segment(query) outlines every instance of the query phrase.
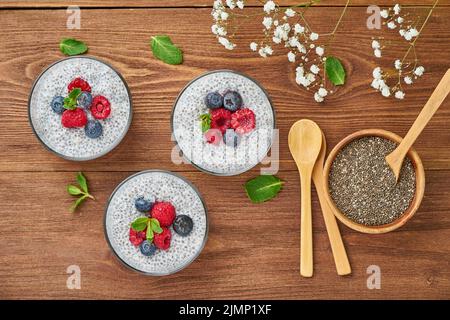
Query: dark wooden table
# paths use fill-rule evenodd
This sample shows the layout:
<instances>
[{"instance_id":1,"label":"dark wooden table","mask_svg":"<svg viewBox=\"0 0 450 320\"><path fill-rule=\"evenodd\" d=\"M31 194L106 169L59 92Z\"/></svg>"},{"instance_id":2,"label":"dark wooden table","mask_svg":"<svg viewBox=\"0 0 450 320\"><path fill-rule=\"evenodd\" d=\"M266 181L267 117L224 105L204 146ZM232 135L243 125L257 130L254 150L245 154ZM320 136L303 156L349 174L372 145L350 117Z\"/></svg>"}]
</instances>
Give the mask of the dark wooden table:
<instances>
[{"instance_id":1,"label":"dark wooden table","mask_svg":"<svg viewBox=\"0 0 450 320\"><path fill-rule=\"evenodd\" d=\"M409 223L397 231L381 235L365 235L340 226L353 269L352 276L342 277L337 276L317 197L313 194L314 259L315 273L312 279L299 277L299 179L287 146L287 131L295 120L308 117L317 122L326 133L329 149L346 135L363 128L382 128L404 135L450 63L450 1L441 1L417 43L418 57L427 70L420 82L408 89L405 101L386 99L369 88L371 73L375 65L370 46L372 32L366 28L366 8L370 1L353 1L335 38L333 52L343 59L348 75L348 83L322 105L314 103L310 94L295 84L295 73L283 51L264 61L248 51L247 45L261 30L260 20L255 20L241 37L240 47L231 52L224 50L210 33L212 0L159 1L129 0L92 1L80 0L75 3L82 7L81 30L66 30L68 1L7 1L0 2L0 187L0 298L66 299L81 298L105 299L112 298L191 298L195 299L220 298L307 299L450 298L450 100L445 102L415 145L422 158L426 171L426 192L421 208ZM230 68L246 73L261 82L273 99L280 131L280 169L278 176L287 182L277 199L258 205L251 204L242 187L245 181L259 174L259 167L236 177L214 177L198 171L189 165L175 165L169 160L173 145L169 122L173 102L181 88L190 80L203 72L221 68ZM33 135L27 116L27 101L32 82L47 65L62 57L57 45L62 37L75 37L89 44L89 53L114 65L124 76L130 87L134 103L134 119L128 135L116 150L101 159L83 163L65 161L48 152ZM122 267L109 250L103 234L103 217L106 200L117 184L132 173L149 168L168 169L182 174L198 187L206 200L210 213L210 229L208 242L200 257L186 269L172 276L155 278L142 276ZM161 33L168 34L184 51L185 62L178 66L167 65L153 58L149 49L150 36ZM72 200L66 193L65 185L73 181L78 170L85 172L97 201L86 202L78 213L72 214L67 210ZM322 5L309 9L308 18L320 33L331 31L344 2L324 1ZM81 290L69 290L66 286L68 265L78 265L81 269ZM381 267L381 290L369 290L366 284L370 264ZM408 5L429 6L433 1L399 1ZM393 55L400 56L404 49L395 49ZM297 1L283 0L284 6ZM386 5L394 2L383 0L378 3Z\"/></svg>"}]
</instances>

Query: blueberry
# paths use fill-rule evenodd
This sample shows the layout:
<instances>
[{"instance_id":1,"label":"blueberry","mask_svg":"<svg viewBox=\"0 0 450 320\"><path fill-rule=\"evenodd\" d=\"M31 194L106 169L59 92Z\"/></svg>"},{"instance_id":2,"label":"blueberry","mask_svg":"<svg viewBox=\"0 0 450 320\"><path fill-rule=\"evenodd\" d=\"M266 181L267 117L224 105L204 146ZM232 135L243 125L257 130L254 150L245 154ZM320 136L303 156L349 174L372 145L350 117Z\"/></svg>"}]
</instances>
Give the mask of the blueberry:
<instances>
[{"instance_id":1,"label":"blueberry","mask_svg":"<svg viewBox=\"0 0 450 320\"><path fill-rule=\"evenodd\" d=\"M242 107L243 101L243 100L241 96L238 92L234 91L229 91L224 94L223 101L223 106L230 111L233 112L237 110Z\"/></svg>"},{"instance_id":2,"label":"blueberry","mask_svg":"<svg viewBox=\"0 0 450 320\"><path fill-rule=\"evenodd\" d=\"M52 99L51 106L52 110L56 113L58 114L62 114L65 110L64 105L64 97L60 96L56 96Z\"/></svg>"},{"instance_id":3,"label":"blueberry","mask_svg":"<svg viewBox=\"0 0 450 320\"><path fill-rule=\"evenodd\" d=\"M211 92L207 94L205 98L205 103L208 108L213 109L219 108L223 106L223 98L221 94L217 92Z\"/></svg>"},{"instance_id":4,"label":"blueberry","mask_svg":"<svg viewBox=\"0 0 450 320\"><path fill-rule=\"evenodd\" d=\"M232 147L236 148L239 144L241 139L240 135L236 133L233 129L227 129L224 135L223 136L223 140L226 145Z\"/></svg>"},{"instance_id":5,"label":"blueberry","mask_svg":"<svg viewBox=\"0 0 450 320\"><path fill-rule=\"evenodd\" d=\"M96 120L89 120L86 125L84 129L85 129L85 133L87 137L95 139L96 138L100 137L102 134L103 130L102 126L100 122Z\"/></svg>"},{"instance_id":6,"label":"blueberry","mask_svg":"<svg viewBox=\"0 0 450 320\"><path fill-rule=\"evenodd\" d=\"M81 108L87 109L91 106L92 102L92 94L86 91L82 91L84 92L81 92L77 99L78 106L83 107Z\"/></svg>"},{"instance_id":7,"label":"blueberry","mask_svg":"<svg viewBox=\"0 0 450 320\"><path fill-rule=\"evenodd\" d=\"M147 240L145 240L140 244L139 248L141 252L144 256L151 256L155 253L157 249L155 245Z\"/></svg>"},{"instance_id":8,"label":"blueberry","mask_svg":"<svg viewBox=\"0 0 450 320\"><path fill-rule=\"evenodd\" d=\"M181 236L186 236L192 231L193 227L193 222L192 220L189 216L185 215L178 215L175 219L175 220L173 224L173 228L177 234L178 233Z\"/></svg>"},{"instance_id":9,"label":"blueberry","mask_svg":"<svg viewBox=\"0 0 450 320\"><path fill-rule=\"evenodd\" d=\"M154 202L145 199L143 196L139 197L135 200L135 206L138 211L144 212L148 213L152 208L154 204Z\"/></svg>"}]
</instances>

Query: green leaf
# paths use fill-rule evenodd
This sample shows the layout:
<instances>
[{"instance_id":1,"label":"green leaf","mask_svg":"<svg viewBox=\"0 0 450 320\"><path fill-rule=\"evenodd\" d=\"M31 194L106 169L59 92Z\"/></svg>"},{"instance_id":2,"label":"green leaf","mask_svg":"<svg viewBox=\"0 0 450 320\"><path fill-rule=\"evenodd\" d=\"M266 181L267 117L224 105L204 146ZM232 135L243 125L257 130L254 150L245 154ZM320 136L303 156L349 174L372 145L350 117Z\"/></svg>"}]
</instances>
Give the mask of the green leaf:
<instances>
[{"instance_id":1,"label":"green leaf","mask_svg":"<svg viewBox=\"0 0 450 320\"><path fill-rule=\"evenodd\" d=\"M61 40L59 46L62 53L69 56L77 55L85 53L88 49L87 45L81 41L71 38L66 38Z\"/></svg>"},{"instance_id":2,"label":"green leaf","mask_svg":"<svg viewBox=\"0 0 450 320\"><path fill-rule=\"evenodd\" d=\"M87 197L87 195L83 195L74 202L70 209L71 212L74 212L76 210L78 206L82 204Z\"/></svg>"},{"instance_id":3,"label":"green leaf","mask_svg":"<svg viewBox=\"0 0 450 320\"><path fill-rule=\"evenodd\" d=\"M203 133L210 129L211 119L211 115L209 113L205 113L205 114L200 115L201 125L202 133Z\"/></svg>"},{"instance_id":4,"label":"green leaf","mask_svg":"<svg viewBox=\"0 0 450 320\"><path fill-rule=\"evenodd\" d=\"M74 196L79 195L84 193L77 187L73 185L67 185L67 190L69 194Z\"/></svg>"},{"instance_id":5,"label":"green leaf","mask_svg":"<svg viewBox=\"0 0 450 320\"><path fill-rule=\"evenodd\" d=\"M331 56L330 56L326 58L325 65L326 74L329 80L335 85L342 85L345 83L345 79L346 75L344 68L341 62L338 58Z\"/></svg>"},{"instance_id":6,"label":"green leaf","mask_svg":"<svg viewBox=\"0 0 450 320\"><path fill-rule=\"evenodd\" d=\"M84 176L82 172L78 172L77 177L77 181L81 188L84 192L84 193L88 193L88 187L86 179Z\"/></svg>"},{"instance_id":7,"label":"green leaf","mask_svg":"<svg viewBox=\"0 0 450 320\"><path fill-rule=\"evenodd\" d=\"M152 230L153 231L158 234L162 233L163 231L158 220L154 218L151 218L149 222L149 226Z\"/></svg>"},{"instance_id":8,"label":"green leaf","mask_svg":"<svg viewBox=\"0 0 450 320\"><path fill-rule=\"evenodd\" d=\"M82 92L80 88L74 88L68 95L65 99L64 97L64 108L69 110L73 110L76 109L77 103L77 99L78 97L81 93Z\"/></svg>"},{"instance_id":9,"label":"green leaf","mask_svg":"<svg viewBox=\"0 0 450 320\"><path fill-rule=\"evenodd\" d=\"M253 203L258 203L263 202L269 200L273 198L278 194L282 187L283 181L277 177L270 175L262 175L250 180L245 183L245 189L248 196Z\"/></svg>"},{"instance_id":10,"label":"green leaf","mask_svg":"<svg viewBox=\"0 0 450 320\"><path fill-rule=\"evenodd\" d=\"M138 231L144 231L147 226L148 218L146 217L140 217L136 219L136 220L132 222L131 226L133 230Z\"/></svg>"},{"instance_id":11,"label":"green leaf","mask_svg":"<svg viewBox=\"0 0 450 320\"><path fill-rule=\"evenodd\" d=\"M154 237L154 235L151 225L152 224L151 220L148 221L146 237L149 242L152 242Z\"/></svg>"},{"instance_id":12,"label":"green leaf","mask_svg":"<svg viewBox=\"0 0 450 320\"><path fill-rule=\"evenodd\" d=\"M158 35L152 37L150 46L152 50L153 55L164 62L172 65L181 64L183 60L183 55L181 50L173 44L169 36L165 35Z\"/></svg>"}]
</instances>

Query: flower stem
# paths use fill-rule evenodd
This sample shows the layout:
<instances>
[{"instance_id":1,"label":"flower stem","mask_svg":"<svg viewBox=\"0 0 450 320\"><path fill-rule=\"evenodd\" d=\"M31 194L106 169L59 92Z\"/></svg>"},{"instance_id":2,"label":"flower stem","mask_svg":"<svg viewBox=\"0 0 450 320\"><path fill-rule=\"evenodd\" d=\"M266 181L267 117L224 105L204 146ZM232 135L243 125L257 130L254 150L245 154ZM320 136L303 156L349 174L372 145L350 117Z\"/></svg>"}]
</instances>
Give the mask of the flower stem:
<instances>
[{"instance_id":1,"label":"flower stem","mask_svg":"<svg viewBox=\"0 0 450 320\"><path fill-rule=\"evenodd\" d=\"M335 26L335 27L331 33L326 45L323 47L327 47L333 40L337 30L343 18L350 3L350 0L347 0L346 4L342 11L340 16Z\"/></svg>"}]
</instances>

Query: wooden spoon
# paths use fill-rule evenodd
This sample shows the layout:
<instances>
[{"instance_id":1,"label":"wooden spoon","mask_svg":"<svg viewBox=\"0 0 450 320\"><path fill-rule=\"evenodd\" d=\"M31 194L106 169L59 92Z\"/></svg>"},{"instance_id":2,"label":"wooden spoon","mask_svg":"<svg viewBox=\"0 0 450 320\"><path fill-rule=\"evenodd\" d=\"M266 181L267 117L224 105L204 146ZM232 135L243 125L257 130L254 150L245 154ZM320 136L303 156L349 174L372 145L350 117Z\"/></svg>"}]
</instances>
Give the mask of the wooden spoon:
<instances>
[{"instance_id":1,"label":"wooden spoon","mask_svg":"<svg viewBox=\"0 0 450 320\"><path fill-rule=\"evenodd\" d=\"M312 227L311 202L311 179L313 168L321 149L322 141L322 131L316 123L310 120L302 119L293 124L289 132L288 143L290 151L297 165L299 171L301 184L301 223L300 246L301 250L300 259L300 274L305 277L312 277L313 273Z\"/></svg>"},{"instance_id":2,"label":"wooden spoon","mask_svg":"<svg viewBox=\"0 0 450 320\"><path fill-rule=\"evenodd\" d=\"M396 178L396 181L398 181L403 161L406 154L422 131L432 117L438 109L450 91L450 69L448 69L422 110L412 126L397 148L388 155L386 156L386 160L393 172Z\"/></svg>"},{"instance_id":3,"label":"wooden spoon","mask_svg":"<svg viewBox=\"0 0 450 320\"><path fill-rule=\"evenodd\" d=\"M328 203L326 198L324 180L323 169L326 151L326 141L325 136L322 131L322 146L317 160L314 167L312 177L318 196L322 211L334 259L336 268L338 275L347 275L351 273L351 268L337 223L332 208Z\"/></svg>"}]
</instances>

